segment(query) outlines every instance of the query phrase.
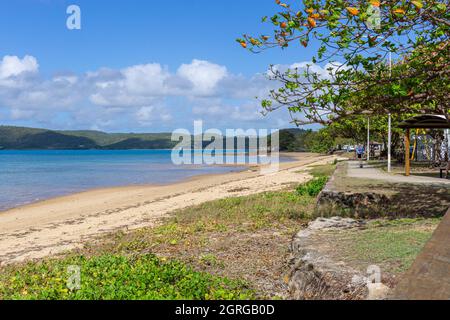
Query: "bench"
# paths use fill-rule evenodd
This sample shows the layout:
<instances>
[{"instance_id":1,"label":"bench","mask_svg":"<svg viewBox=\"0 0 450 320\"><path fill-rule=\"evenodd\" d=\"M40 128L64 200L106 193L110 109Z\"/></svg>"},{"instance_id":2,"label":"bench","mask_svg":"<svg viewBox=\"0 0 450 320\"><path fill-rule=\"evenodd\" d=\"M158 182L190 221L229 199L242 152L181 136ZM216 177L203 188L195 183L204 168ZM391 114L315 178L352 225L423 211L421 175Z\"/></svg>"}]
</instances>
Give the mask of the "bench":
<instances>
[{"instance_id":1,"label":"bench","mask_svg":"<svg viewBox=\"0 0 450 320\"><path fill-rule=\"evenodd\" d=\"M447 170L447 168L445 167L441 167L439 168L440 172L440 178L443 178L443 172Z\"/></svg>"}]
</instances>

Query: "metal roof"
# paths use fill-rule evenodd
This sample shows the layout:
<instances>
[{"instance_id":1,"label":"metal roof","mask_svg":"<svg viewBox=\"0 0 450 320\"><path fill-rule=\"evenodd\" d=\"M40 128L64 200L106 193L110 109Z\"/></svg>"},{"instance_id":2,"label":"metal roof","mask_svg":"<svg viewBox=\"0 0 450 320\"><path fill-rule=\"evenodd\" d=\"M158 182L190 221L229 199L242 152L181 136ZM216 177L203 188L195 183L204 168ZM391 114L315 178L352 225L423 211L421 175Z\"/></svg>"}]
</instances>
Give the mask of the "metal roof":
<instances>
[{"instance_id":1,"label":"metal roof","mask_svg":"<svg viewBox=\"0 0 450 320\"><path fill-rule=\"evenodd\" d=\"M445 116L441 115L420 115L404 121L399 124L398 127L406 129L407 128L420 128L441 129L445 129L450 128L450 123Z\"/></svg>"}]
</instances>

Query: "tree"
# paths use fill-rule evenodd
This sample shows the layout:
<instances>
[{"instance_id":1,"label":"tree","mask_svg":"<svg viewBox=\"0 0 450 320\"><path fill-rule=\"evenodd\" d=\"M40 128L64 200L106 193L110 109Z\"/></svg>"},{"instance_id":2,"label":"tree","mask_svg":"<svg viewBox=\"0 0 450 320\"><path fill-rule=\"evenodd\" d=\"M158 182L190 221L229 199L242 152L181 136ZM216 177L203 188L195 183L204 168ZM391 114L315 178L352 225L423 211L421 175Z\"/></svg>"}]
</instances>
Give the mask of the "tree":
<instances>
[{"instance_id":1,"label":"tree","mask_svg":"<svg viewBox=\"0 0 450 320\"><path fill-rule=\"evenodd\" d=\"M282 8L279 13L262 19L275 27L273 36L263 35L256 37L246 35L236 41L254 53L276 47L286 48L295 43L307 48L312 40L318 41L319 47L310 64L301 69L296 68L283 70L271 65L269 78L280 82L281 88L270 92L269 97L261 102L267 113L279 108L287 108L297 125L316 123L328 125L341 119L368 113L372 114L439 113L449 117L450 61L450 17L448 4L441 0L388 0L384 1L342 0L303 0L303 9L277 0L277 4ZM314 64L325 64L326 73L318 71ZM390 53L397 57L391 67L387 60Z\"/></svg>"},{"instance_id":2,"label":"tree","mask_svg":"<svg viewBox=\"0 0 450 320\"><path fill-rule=\"evenodd\" d=\"M319 130L310 134L309 138L306 143L307 149L312 152L321 153L326 153L332 150L335 146L335 137L332 131L327 128L323 128Z\"/></svg>"}]
</instances>

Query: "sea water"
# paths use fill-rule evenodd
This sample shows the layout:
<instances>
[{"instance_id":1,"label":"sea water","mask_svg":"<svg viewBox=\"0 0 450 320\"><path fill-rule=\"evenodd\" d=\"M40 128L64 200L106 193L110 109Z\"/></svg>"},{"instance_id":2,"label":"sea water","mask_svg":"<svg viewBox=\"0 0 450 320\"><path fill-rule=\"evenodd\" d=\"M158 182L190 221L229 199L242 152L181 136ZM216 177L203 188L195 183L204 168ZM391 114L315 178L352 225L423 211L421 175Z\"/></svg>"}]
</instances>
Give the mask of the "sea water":
<instances>
[{"instance_id":1,"label":"sea water","mask_svg":"<svg viewBox=\"0 0 450 320\"><path fill-rule=\"evenodd\" d=\"M171 150L54 150L18 151L0 150L0 211L22 205L58 196L99 188L119 186L154 184L168 184L181 181L197 175L224 173L243 170L243 166L176 165L171 162Z\"/></svg>"}]
</instances>

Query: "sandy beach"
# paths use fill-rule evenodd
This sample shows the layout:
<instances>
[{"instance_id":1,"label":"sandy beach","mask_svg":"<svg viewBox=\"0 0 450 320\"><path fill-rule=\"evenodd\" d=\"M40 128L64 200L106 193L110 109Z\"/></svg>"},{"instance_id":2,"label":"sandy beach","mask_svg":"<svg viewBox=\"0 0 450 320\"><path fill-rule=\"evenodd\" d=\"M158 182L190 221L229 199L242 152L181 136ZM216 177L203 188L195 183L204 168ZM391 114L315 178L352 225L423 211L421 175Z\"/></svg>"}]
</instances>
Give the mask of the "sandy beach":
<instances>
[{"instance_id":1,"label":"sandy beach","mask_svg":"<svg viewBox=\"0 0 450 320\"><path fill-rule=\"evenodd\" d=\"M0 265L40 258L74 248L99 235L117 230L129 230L154 225L171 211L213 200L227 197L242 196L268 191L279 190L292 183L300 183L308 179L307 166L327 163L334 160L335 156L323 156L307 153L289 154L295 161L280 164L280 171L267 175L261 174L259 168L250 168L246 171L224 174L199 176L179 183L167 185L133 186L94 190L52 199L5 211L0 213Z\"/></svg>"}]
</instances>

